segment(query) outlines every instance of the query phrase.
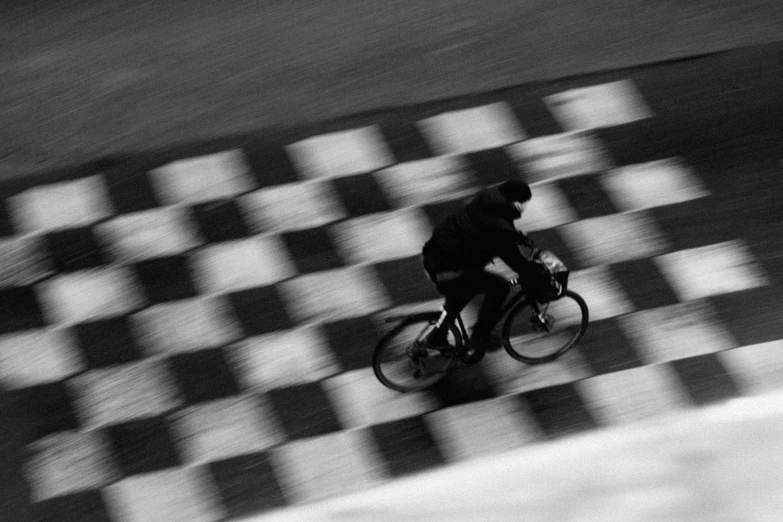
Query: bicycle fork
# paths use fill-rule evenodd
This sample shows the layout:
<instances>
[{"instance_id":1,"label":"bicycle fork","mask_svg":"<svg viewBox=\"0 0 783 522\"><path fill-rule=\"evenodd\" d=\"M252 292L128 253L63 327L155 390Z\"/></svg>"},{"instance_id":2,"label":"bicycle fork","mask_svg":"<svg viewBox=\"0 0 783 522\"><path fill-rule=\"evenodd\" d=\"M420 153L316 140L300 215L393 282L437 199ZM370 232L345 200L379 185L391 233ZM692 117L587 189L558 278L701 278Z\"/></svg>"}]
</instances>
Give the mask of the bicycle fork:
<instances>
[{"instance_id":1,"label":"bicycle fork","mask_svg":"<svg viewBox=\"0 0 783 522\"><path fill-rule=\"evenodd\" d=\"M536 306L534 310L536 312L530 320L531 327L535 331L545 330L547 333L551 332L554 324L553 318L541 310Z\"/></svg>"}]
</instances>

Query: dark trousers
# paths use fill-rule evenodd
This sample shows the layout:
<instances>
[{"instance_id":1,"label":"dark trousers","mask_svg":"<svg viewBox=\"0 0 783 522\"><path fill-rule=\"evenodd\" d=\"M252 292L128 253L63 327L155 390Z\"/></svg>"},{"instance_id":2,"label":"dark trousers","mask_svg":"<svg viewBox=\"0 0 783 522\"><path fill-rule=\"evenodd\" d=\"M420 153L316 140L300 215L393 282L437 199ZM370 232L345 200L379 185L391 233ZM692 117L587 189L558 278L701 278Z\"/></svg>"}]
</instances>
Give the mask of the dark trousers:
<instances>
[{"instance_id":1,"label":"dark trousers","mask_svg":"<svg viewBox=\"0 0 783 522\"><path fill-rule=\"evenodd\" d=\"M425 262L425 270L437 289L445 298L444 308L450 319L456 317L473 298L480 294L484 294L484 299L476 322L473 330L489 331L498 323L503 305L510 292L510 286L505 278L482 270L467 272L458 277L444 277L436 272L428 270Z\"/></svg>"}]
</instances>

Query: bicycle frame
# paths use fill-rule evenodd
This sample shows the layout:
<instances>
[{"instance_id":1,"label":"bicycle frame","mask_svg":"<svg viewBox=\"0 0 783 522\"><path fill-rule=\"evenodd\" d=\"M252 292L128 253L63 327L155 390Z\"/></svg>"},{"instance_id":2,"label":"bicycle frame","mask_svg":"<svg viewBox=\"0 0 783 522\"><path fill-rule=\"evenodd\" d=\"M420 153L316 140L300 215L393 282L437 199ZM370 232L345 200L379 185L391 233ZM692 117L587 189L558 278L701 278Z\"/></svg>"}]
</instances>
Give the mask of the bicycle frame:
<instances>
[{"instance_id":1,"label":"bicycle frame","mask_svg":"<svg viewBox=\"0 0 783 522\"><path fill-rule=\"evenodd\" d=\"M498 321L499 323L509 313L511 309L529 295L522 289L520 284L517 279L512 279L507 282L513 288L517 288L520 290L508 300L501 309ZM460 314L456 315L455 322L463 339L464 344L469 343L469 337L467 330ZM528 237L525 244L520 244L520 246L526 246L531 249L531 253L527 256L530 261L537 259L542 252ZM386 317L385 322L392 322L408 316L406 315ZM539 317L541 313L536 302L532 300L531 306ZM560 290L565 290L563 286Z\"/></svg>"},{"instance_id":2,"label":"bicycle frame","mask_svg":"<svg viewBox=\"0 0 783 522\"><path fill-rule=\"evenodd\" d=\"M512 283L511 286L519 289L503 306L499 315L499 322L509 313L511 309L528 296L520 287L519 283ZM466 328L460 313L456 315L455 323L458 327L463 339L463 343L469 343L469 336Z\"/></svg>"},{"instance_id":3,"label":"bicycle frame","mask_svg":"<svg viewBox=\"0 0 783 522\"><path fill-rule=\"evenodd\" d=\"M589 316L586 304L580 296L568 290L568 270L559 258L550 251L540 250L530 242L529 246L533 251L528 258L544 267L551 277L550 289L542 295L532 293L516 278L506 280L511 290L511 296L501 305L497 322L502 324L503 343L508 354L518 361L529 364L538 364L554 360L576 344L584 333ZM483 358L483 350L474 351L461 312L452 317L442 308L440 312L432 310L385 317L385 322L403 321L384 335L378 343L373 354L373 369L380 382L391 389L404 392L420 390L432 385L459 364L475 364ZM548 314L549 302L568 296L580 307L581 319L579 327L561 347L550 354L520 352L511 341L513 315L518 307L530 307L533 315L530 319L530 325L534 331L543 330L551 332L555 321ZM402 382L406 378L387 374L383 367L386 355L396 346L391 344L403 332L416 334L415 340L406 339L404 343L408 368L411 372L412 383ZM445 321L449 321L448 327L457 343L430 343L426 337L436 325L441 325ZM411 326L418 328L418 332L406 330ZM439 352L432 358L430 350ZM417 382L422 377L425 381Z\"/></svg>"}]
</instances>

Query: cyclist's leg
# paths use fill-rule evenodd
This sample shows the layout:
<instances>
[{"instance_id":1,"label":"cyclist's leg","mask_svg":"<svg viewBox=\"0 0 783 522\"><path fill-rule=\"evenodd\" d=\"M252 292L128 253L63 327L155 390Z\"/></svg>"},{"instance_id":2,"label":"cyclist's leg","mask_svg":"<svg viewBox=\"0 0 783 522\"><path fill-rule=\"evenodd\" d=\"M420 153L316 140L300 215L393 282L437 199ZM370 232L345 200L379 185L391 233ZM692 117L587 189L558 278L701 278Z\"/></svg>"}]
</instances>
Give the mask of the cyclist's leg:
<instances>
[{"instance_id":1,"label":"cyclist's leg","mask_svg":"<svg viewBox=\"0 0 783 522\"><path fill-rule=\"evenodd\" d=\"M435 281L436 288L445 298L443 309L443 313L435 328L428 337L427 341L432 344L447 344L448 325L453 323L458 315L480 290L480 286L476 284L476 279L474 274L468 274L461 277L441 282Z\"/></svg>"},{"instance_id":2,"label":"cyclist's leg","mask_svg":"<svg viewBox=\"0 0 783 522\"><path fill-rule=\"evenodd\" d=\"M498 275L487 272L482 272L481 276L477 276L477 281L485 295L476 321L473 327L474 331L491 332L497 324L500 319L502 308L510 292L510 285L506 279Z\"/></svg>"},{"instance_id":3,"label":"cyclist's leg","mask_svg":"<svg viewBox=\"0 0 783 522\"><path fill-rule=\"evenodd\" d=\"M470 340L474 348L483 352L499 350L502 346L502 340L500 336L494 333L494 329L501 317L502 308L510 292L510 286L505 278L485 271L480 280L485 295L476 321L472 329Z\"/></svg>"},{"instance_id":4,"label":"cyclist's leg","mask_svg":"<svg viewBox=\"0 0 783 522\"><path fill-rule=\"evenodd\" d=\"M422 253L422 262L425 273L440 294L444 296L443 313L426 339L427 344L434 345L447 345L448 326L453 323L464 308L477 294L484 291L484 281L486 273L482 270L460 273L456 271L448 272L439 272L428 251L428 244L425 244Z\"/></svg>"}]
</instances>

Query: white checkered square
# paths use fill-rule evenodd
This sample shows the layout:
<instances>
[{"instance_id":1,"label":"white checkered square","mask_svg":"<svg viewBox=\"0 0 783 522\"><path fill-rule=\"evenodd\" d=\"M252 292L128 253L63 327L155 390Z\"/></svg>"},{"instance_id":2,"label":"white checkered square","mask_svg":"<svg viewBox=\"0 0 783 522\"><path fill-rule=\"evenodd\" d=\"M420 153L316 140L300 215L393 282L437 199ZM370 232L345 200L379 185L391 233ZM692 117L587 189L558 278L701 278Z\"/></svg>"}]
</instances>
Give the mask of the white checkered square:
<instances>
[{"instance_id":1,"label":"white checkered square","mask_svg":"<svg viewBox=\"0 0 783 522\"><path fill-rule=\"evenodd\" d=\"M102 490L111 513L119 520L126 522L212 522L223 519L226 514L221 506L219 493L211 480L207 469L200 467L182 467L130 477L109 486Z\"/></svg>"},{"instance_id":2,"label":"white checkered square","mask_svg":"<svg viewBox=\"0 0 783 522\"><path fill-rule=\"evenodd\" d=\"M222 293L255 287L266 286L296 275L296 269L281 239L273 235L255 236L245 239L216 244L200 249L191 256L195 283L201 293Z\"/></svg>"},{"instance_id":3,"label":"white checkered square","mask_svg":"<svg viewBox=\"0 0 783 522\"><path fill-rule=\"evenodd\" d=\"M632 340L642 360L649 364L659 363L727 350L736 347L736 343L716 318L706 302L702 301L692 301L633 313L620 318L620 324L629 339Z\"/></svg>"},{"instance_id":4,"label":"white checkered square","mask_svg":"<svg viewBox=\"0 0 783 522\"><path fill-rule=\"evenodd\" d=\"M218 461L245 454L260 452L272 446L285 442L285 435L272 410L260 396L253 395L215 401L181 410L171 415L172 431L178 441L178 446L185 462L189 464Z\"/></svg>"},{"instance_id":5,"label":"white checkered square","mask_svg":"<svg viewBox=\"0 0 783 522\"><path fill-rule=\"evenodd\" d=\"M417 206L436 201L471 196L476 190L473 178L469 171L467 163L462 156L441 156L403 163L372 173L379 183L390 201L398 207Z\"/></svg>"},{"instance_id":6,"label":"white checkered square","mask_svg":"<svg viewBox=\"0 0 783 522\"><path fill-rule=\"evenodd\" d=\"M438 410L424 417L449 461L454 462L483 457L508 451L540 439L542 435L535 422L521 407L514 397L507 396L494 399L481 401Z\"/></svg>"},{"instance_id":7,"label":"white checkered square","mask_svg":"<svg viewBox=\"0 0 783 522\"><path fill-rule=\"evenodd\" d=\"M156 305L131 315L131 320L139 343L146 348L148 353L157 354L167 354L187 352L226 344L241 337L241 330L234 317L227 299L220 297L187 299Z\"/></svg>"},{"instance_id":8,"label":"white checkered square","mask_svg":"<svg viewBox=\"0 0 783 522\"><path fill-rule=\"evenodd\" d=\"M108 316L124 314L142 305L145 301L131 269L122 267L77 272L70 274L63 274L39 284L37 288L46 317L50 323L75 323Z\"/></svg>"},{"instance_id":9,"label":"white checkered square","mask_svg":"<svg viewBox=\"0 0 783 522\"><path fill-rule=\"evenodd\" d=\"M654 221L643 212L615 214L577 221L566 225L559 229L576 255L588 266L598 265L651 257L663 253L670 248L664 236L658 229Z\"/></svg>"},{"instance_id":10,"label":"white checkered square","mask_svg":"<svg viewBox=\"0 0 783 522\"><path fill-rule=\"evenodd\" d=\"M487 354L481 364L490 377L493 384L499 392L505 395L521 393L532 390L573 382L590 377L593 373L588 364L577 350L571 350L555 361L544 365L525 365L513 359L504 351Z\"/></svg>"},{"instance_id":11,"label":"white checkered square","mask_svg":"<svg viewBox=\"0 0 783 522\"><path fill-rule=\"evenodd\" d=\"M114 466L110 447L102 432L93 431L85 433L65 432L49 436L36 442L27 448L32 452L32 457L28 459L25 465L25 475L31 487L32 501L38 501L90 489L98 489L120 478L120 472Z\"/></svg>"},{"instance_id":12,"label":"white checkered square","mask_svg":"<svg viewBox=\"0 0 783 522\"><path fill-rule=\"evenodd\" d=\"M685 391L673 369L669 365L653 364L646 366L604 374L580 381L576 384L581 396L592 413L605 425L625 425L635 422L664 416L689 406L690 402Z\"/></svg>"},{"instance_id":13,"label":"white checkered square","mask_svg":"<svg viewBox=\"0 0 783 522\"><path fill-rule=\"evenodd\" d=\"M72 334L69 329L40 329L0 336L0 381L5 388L21 388L61 380L81 371L86 367Z\"/></svg>"},{"instance_id":14,"label":"white checkered square","mask_svg":"<svg viewBox=\"0 0 783 522\"><path fill-rule=\"evenodd\" d=\"M378 126L369 126L361 128L319 135L286 146L287 151L298 171L304 179L328 178L369 172L383 168L395 163L393 155L387 146Z\"/></svg>"},{"instance_id":15,"label":"white checkered square","mask_svg":"<svg viewBox=\"0 0 783 522\"><path fill-rule=\"evenodd\" d=\"M234 372L238 377L244 388L264 391L309 382L314 382L336 374L340 371L340 366L334 358L321 331L316 327L304 327L248 338L232 346L228 352Z\"/></svg>"},{"instance_id":16,"label":"white checkered square","mask_svg":"<svg viewBox=\"0 0 783 522\"><path fill-rule=\"evenodd\" d=\"M54 273L48 258L43 250L43 245L40 237L18 237L0 240L0 288L29 285L42 278Z\"/></svg>"},{"instance_id":17,"label":"white checkered square","mask_svg":"<svg viewBox=\"0 0 783 522\"><path fill-rule=\"evenodd\" d=\"M420 209L407 209L390 213L375 214L344 221L331 226L330 230L336 239L335 243L340 251L342 258L353 264L378 262L392 259L420 255L422 246L428 239L431 233L431 227L427 218Z\"/></svg>"},{"instance_id":18,"label":"white checkered square","mask_svg":"<svg viewBox=\"0 0 783 522\"><path fill-rule=\"evenodd\" d=\"M710 195L708 191L684 162L677 158L670 158L641 164L631 165L614 169L603 174L600 179L612 199L619 209L629 211L637 210L683 202Z\"/></svg>"},{"instance_id":19,"label":"white checkered square","mask_svg":"<svg viewBox=\"0 0 783 522\"><path fill-rule=\"evenodd\" d=\"M350 372L345 372L323 381L323 384L336 408L343 426L347 429L358 428L414 416L435 410L438 406L436 400L431 395L423 393L413 393L401 394L379 385L378 380L370 367Z\"/></svg>"},{"instance_id":20,"label":"white checkered square","mask_svg":"<svg viewBox=\"0 0 783 522\"><path fill-rule=\"evenodd\" d=\"M724 351L718 354L719 359L737 381L743 391L753 394L763 394L775 391L783 390L783 339L764 343L740 347L735 349Z\"/></svg>"},{"instance_id":21,"label":"white checkered square","mask_svg":"<svg viewBox=\"0 0 783 522\"><path fill-rule=\"evenodd\" d=\"M149 172L150 181L156 190L156 193L164 204L169 205L182 203L190 204L231 197L256 188L257 185L251 174L251 170L242 150L236 149L172 162Z\"/></svg>"},{"instance_id":22,"label":"white checkered square","mask_svg":"<svg viewBox=\"0 0 783 522\"><path fill-rule=\"evenodd\" d=\"M443 113L417 122L419 127L435 154L440 155L459 154L500 147L523 140L526 136L511 108L504 102L499 102L488 105Z\"/></svg>"},{"instance_id":23,"label":"white checkered square","mask_svg":"<svg viewBox=\"0 0 783 522\"><path fill-rule=\"evenodd\" d=\"M113 214L113 208L103 176L93 176L76 180L40 186L24 191L8 200L10 214L17 230L23 233L71 228L89 225Z\"/></svg>"},{"instance_id":24,"label":"white checkered square","mask_svg":"<svg viewBox=\"0 0 783 522\"><path fill-rule=\"evenodd\" d=\"M522 217L515 221L515 227L525 232L555 228L578 220L578 215L556 184L542 183L531 186L532 197L528 204Z\"/></svg>"},{"instance_id":25,"label":"white checkered square","mask_svg":"<svg viewBox=\"0 0 783 522\"><path fill-rule=\"evenodd\" d=\"M346 217L347 213L340 201L338 196L329 182L305 182L287 184L255 191L239 198L238 201L252 230L257 233L268 231L276 232L317 227Z\"/></svg>"},{"instance_id":26,"label":"white checkered square","mask_svg":"<svg viewBox=\"0 0 783 522\"><path fill-rule=\"evenodd\" d=\"M544 100L561 126L566 130L577 130L620 125L638 120L652 117L652 113L631 80L622 80L609 83L573 89L545 97Z\"/></svg>"},{"instance_id":27,"label":"white checkered square","mask_svg":"<svg viewBox=\"0 0 783 522\"><path fill-rule=\"evenodd\" d=\"M376 454L375 447L366 429L340 432L289 443L272 450L276 470L295 502L314 501L362 490L382 483L385 479L383 469Z\"/></svg>"},{"instance_id":28,"label":"white checkered square","mask_svg":"<svg viewBox=\"0 0 783 522\"><path fill-rule=\"evenodd\" d=\"M305 275L280 283L280 288L285 298L289 312L299 322L315 321L331 321L370 314L390 306L390 300L375 273L370 267L353 266L345 268L325 271Z\"/></svg>"},{"instance_id":29,"label":"white checkered square","mask_svg":"<svg viewBox=\"0 0 783 522\"><path fill-rule=\"evenodd\" d=\"M595 138L584 132L571 132L529 139L506 147L507 151L523 170L529 183L535 183L586 174L591 174L604 171L610 168L611 163L603 147Z\"/></svg>"},{"instance_id":30,"label":"white checkered square","mask_svg":"<svg viewBox=\"0 0 783 522\"><path fill-rule=\"evenodd\" d=\"M111 253L113 258L120 262L132 262L143 259L180 254L203 243L188 209L180 207L165 207L118 216L95 227L96 233Z\"/></svg>"},{"instance_id":31,"label":"white checkered square","mask_svg":"<svg viewBox=\"0 0 783 522\"><path fill-rule=\"evenodd\" d=\"M591 321L613 317L634 311L634 307L625 294L620 284L611 276L607 266L599 266L587 269L575 271L570 274L568 287L583 297L589 308Z\"/></svg>"},{"instance_id":32,"label":"white checkered square","mask_svg":"<svg viewBox=\"0 0 783 522\"><path fill-rule=\"evenodd\" d=\"M160 415L180 405L181 401L178 388L165 363L158 360L145 360L140 362L128 364L87 372L68 381L69 388L73 395L76 409L82 425L91 428L119 423L139 418Z\"/></svg>"},{"instance_id":33,"label":"white checkered square","mask_svg":"<svg viewBox=\"0 0 783 522\"><path fill-rule=\"evenodd\" d=\"M704 297L745 290L770 284L766 276L742 241L736 240L702 247L678 251L653 258L678 296L682 301L698 299Z\"/></svg>"}]
</instances>

